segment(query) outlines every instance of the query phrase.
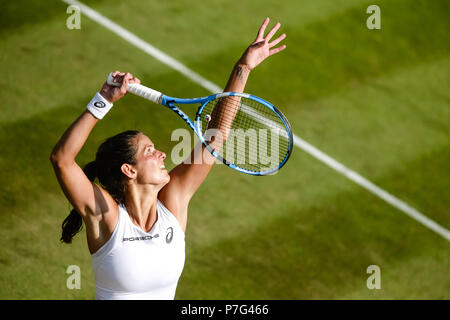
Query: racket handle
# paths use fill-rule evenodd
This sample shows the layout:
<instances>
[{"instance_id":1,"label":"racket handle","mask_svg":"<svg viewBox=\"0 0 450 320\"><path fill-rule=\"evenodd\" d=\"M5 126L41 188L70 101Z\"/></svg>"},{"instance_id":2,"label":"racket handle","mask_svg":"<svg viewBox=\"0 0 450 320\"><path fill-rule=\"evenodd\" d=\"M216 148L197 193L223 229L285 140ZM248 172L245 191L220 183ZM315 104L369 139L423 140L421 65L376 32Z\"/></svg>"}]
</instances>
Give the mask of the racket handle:
<instances>
[{"instance_id":1,"label":"racket handle","mask_svg":"<svg viewBox=\"0 0 450 320\"><path fill-rule=\"evenodd\" d=\"M162 95L162 93L142 85L133 83L128 85L128 89L127 91L139 96L140 96L153 102L159 104L161 103Z\"/></svg>"},{"instance_id":2,"label":"racket handle","mask_svg":"<svg viewBox=\"0 0 450 320\"><path fill-rule=\"evenodd\" d=\"M153 102L161 105L162 93L160 92L152 89L142 85L136 83L132 83L128 85L128 89L127 91L139 96L140 96ZM107 82L108 85L117 86L117 87L121 86L121 83L116 82L115 83L113 77L111 72L108 77Z\"/></svg>"}]
</instances>

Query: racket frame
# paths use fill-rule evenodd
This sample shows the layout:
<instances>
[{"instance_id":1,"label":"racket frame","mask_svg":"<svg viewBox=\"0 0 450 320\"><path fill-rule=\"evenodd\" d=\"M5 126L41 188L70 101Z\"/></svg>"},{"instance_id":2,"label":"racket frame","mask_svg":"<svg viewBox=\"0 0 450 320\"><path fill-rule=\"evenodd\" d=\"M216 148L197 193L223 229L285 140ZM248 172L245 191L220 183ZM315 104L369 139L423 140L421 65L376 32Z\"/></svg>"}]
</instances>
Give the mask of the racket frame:
<instances>
[{"instance_id":1,"label":"racket frame","mask_svg":"<svg viewBox=\"0 0 450 320\"><path fill-rule=\"evenodd\" d=\"M209 152L216 158L224 164L237 171L251 175L260 176L273 174L283 167L291 155L293 147L293 136L290 124L287 119L275 106L261 98L247 93L229 92L223 92L204 97L189 99L185 99L172 97L162 94L159 102L173 111L185 121L188 126L192 129ZM242 168L235 164L227 161L223 157L210 147L210 146L205 140L201 131L201 121L202 111L210 101L229 96L237 96L253 100L265 106L274 112L282 121L288 134L289 145L287 154L277 167L266 171L255 171ZM181 110L174 104L201 104L196 113L195 121L193 121Z\"/></svg>"},{"instance_id":2,"label":"racket frame","mask_svg":"<svg viewBox=\"0 0 450 320\"><path fill-rule=\"evenodd\" d=\"M175 112L194 132L209 152L216 158L224 164L233 169L240 172L256 176L260 176L274 174L286 163L292 153L293 145L293 135L290 124L287 119L275 106L263 99L253 95L245 93L231 92L227 92L219 93L204 97L188 99L177 98L165 95L158 91L139 84L128 84L128 91L145 98L155 103L163 105ZM282 121L288 135L289 142L288 151L281 163L275 168L265 171L255 171L242 168L235 164L227 161L214 150L211 147L205 140L201 131L201 119L202 111L209 102L216 99L222 98L229 96L236 96L253 100L265 106L274 112ZM201 104L196 113L195 122L191 120L189 116L176 106L176 104ZM107 80L108 85L119 86L122 85L114 81L112 73L110 73Z\"/></svg>"}]
</instances>

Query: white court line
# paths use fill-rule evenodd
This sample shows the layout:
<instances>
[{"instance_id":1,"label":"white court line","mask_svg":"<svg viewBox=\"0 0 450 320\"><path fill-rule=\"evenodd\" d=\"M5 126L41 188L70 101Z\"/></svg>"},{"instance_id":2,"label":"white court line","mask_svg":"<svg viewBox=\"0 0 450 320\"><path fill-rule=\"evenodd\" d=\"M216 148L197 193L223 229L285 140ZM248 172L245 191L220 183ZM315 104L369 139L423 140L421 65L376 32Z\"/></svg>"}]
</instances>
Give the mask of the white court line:
<instances>
[{"instance_id":1,"label":"white court line","mask_svg":"<svg viewBox=\"0 0 450 320\"><path fill-rule=\"evenodd\" d=\"M294 145L300 148L314 157L359 185L374 194L423 225L433 231L450 241L450 231L386 191L380 188L354 171L345 166L294 134ZM188 68L181 63L148 43L135 35L79 1L73 0L61 0L70 5L78 6L81 10L81 12L94 21L103 26L131 44L140 49L171 68L178 71L194 82L213 93L222 92L222 88L201 76Z\"/></svg>"}]
</instances>

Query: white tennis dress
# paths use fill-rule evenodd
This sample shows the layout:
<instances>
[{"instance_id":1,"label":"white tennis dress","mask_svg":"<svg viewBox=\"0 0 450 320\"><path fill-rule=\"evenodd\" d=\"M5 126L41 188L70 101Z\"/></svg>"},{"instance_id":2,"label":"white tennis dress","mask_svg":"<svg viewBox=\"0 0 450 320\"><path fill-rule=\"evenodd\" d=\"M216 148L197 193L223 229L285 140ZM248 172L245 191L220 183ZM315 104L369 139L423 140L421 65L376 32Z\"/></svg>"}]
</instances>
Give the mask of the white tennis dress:
<instances>
[{"instance_id":1,"label":"white tennis dress","mask_svg":"<svg viewBox=\"0 0 450 320\"><path fill-rule=\"evenodd\" d=\"M145 232L132 222L123 204L119 204L119 215L118 222L110 239L96 252L92 256L96 293L96 299L143 299L170 300L174 299L178 281L183 269L185 260L185 235L174 215L158 200L157 205L157 220L149 232Z\"/></svg>"}]
</instances>

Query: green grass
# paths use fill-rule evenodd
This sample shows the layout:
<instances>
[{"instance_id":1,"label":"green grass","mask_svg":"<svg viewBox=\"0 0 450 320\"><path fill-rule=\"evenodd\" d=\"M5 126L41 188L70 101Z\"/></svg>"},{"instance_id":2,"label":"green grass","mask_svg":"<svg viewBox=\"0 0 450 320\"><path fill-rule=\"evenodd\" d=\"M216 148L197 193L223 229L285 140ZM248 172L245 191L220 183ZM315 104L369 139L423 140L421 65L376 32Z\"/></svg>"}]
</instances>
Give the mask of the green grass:
<instances>
[{"instance_id":1,"label":"green grass","mask_svg":"<svg viewBox=\"0 0 450 320\"><path fill-rule=\"evenodd\" d=\"M444 226L450 229L449 170L449 86L450 74L448 2L434 0L421 3L406 0L380 1L382 30L372 31L365 27L367 1L227 1L217 0L208 2L174 1L147 3L141 0L130 2L89 1L93 7L219 85L224 85L234 62L255 36L258 25L267 16L282 22L288 47L282 54L272 57L252 73L246 90L274 102L288 117L295 133ZM447 241L297 148L290 160L278 174L268 177L250 177L217 165L191 202L187 232L186 264L176 292L179 299L449 299L450 285L448 274L450 258ZM37 1L28 6L18 2L8 3L2 11L0 58L1 67L0 160L0 221L2 228L0 260L0 299L93 299L95 295L91 262L83 231L70 246L59 243L60 224L70 209L54 176L48 158L54 144L99 88L108 72L115 69L131 71L151 86L173 96L203 96L206 91L82 15L82 30L65 29L65 4L56 1L50 5ZM167 154L170 168L170 152L177 141L169 141L172 130L185 126L172 112L128 95L97 125L77 160L82 164L92 160L96 149L103 139L121 131L134 128L142 130ZM67 290L65 269L72 264L81 266L82 290ZM368 290L366 268L373 263L381 267L381 290Z\"/></svg>"}]
</instances>

